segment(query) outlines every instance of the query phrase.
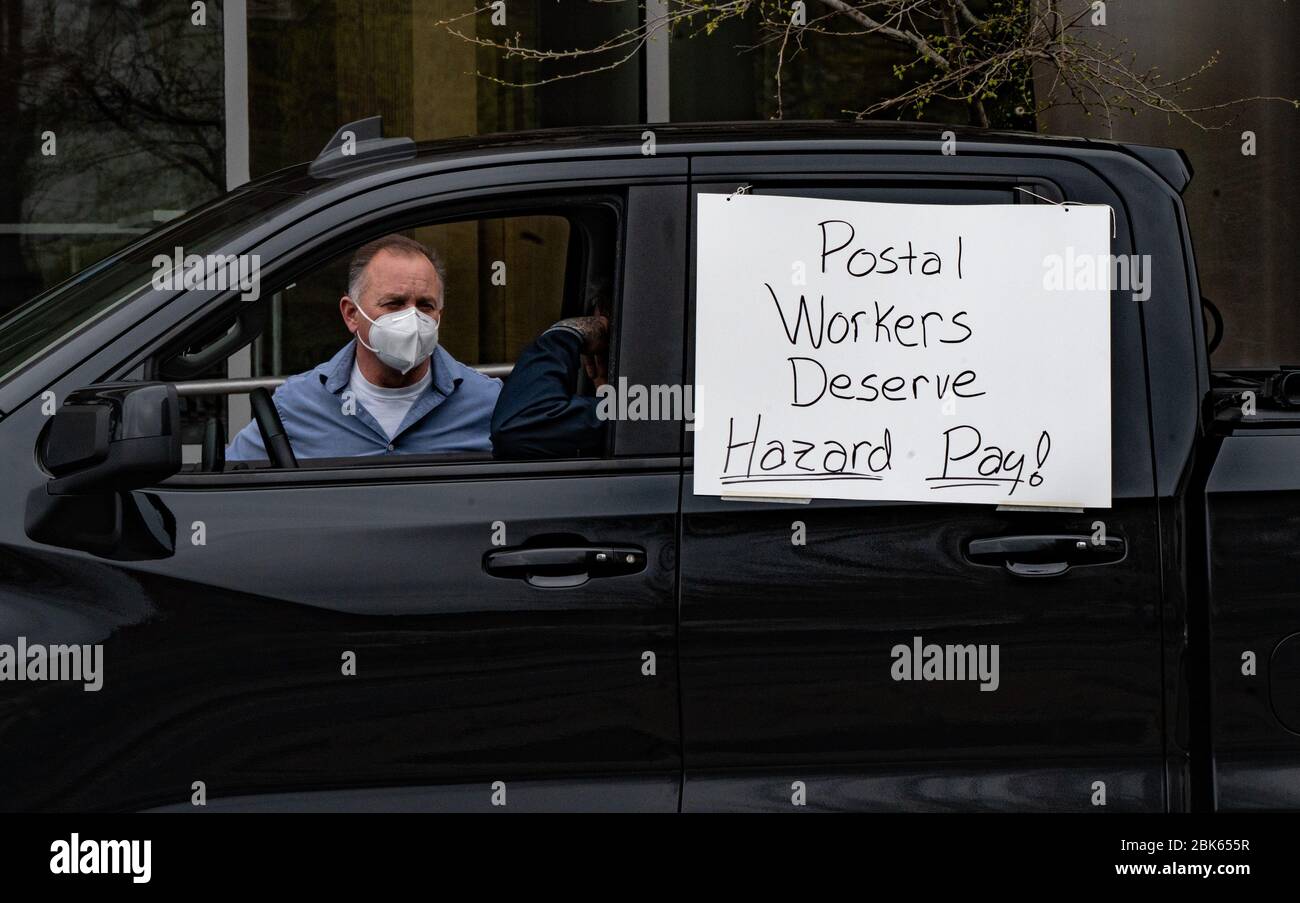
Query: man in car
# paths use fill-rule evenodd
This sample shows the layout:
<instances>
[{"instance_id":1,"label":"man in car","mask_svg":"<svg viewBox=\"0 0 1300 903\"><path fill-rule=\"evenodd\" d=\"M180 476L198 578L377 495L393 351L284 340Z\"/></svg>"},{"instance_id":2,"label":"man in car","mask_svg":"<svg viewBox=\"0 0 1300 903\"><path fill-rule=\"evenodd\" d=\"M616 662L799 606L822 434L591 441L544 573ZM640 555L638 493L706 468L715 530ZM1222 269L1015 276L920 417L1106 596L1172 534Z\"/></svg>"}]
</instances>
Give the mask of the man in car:
<instances>
[{"instance_id":1,"label":"man in car","mask_svg":"<svg viewBox=\"0 0 1300 903\"><path fill-rule=\"evenodd\" d=\"M606 384L609 322L607 299L598 287L594 314L560 320L523 351L505 384L492 419L491 438L495 458L551 458L600 456L605 450L605 421L598 416L599 398L577 394L574 389L580 367L598 390Z\"/></svg>"},{"instance_id":2,"label":"man in car","mask_svg":"<svg viewBox=\"0 0 1300 903\"><path fill-rule=\"evenodd\" d=\"M502 384L458 362L437 343L446 281L446 267L437 252L396 233L373 241L357 249L349 265L347 293L340 300L340 314L353 339L329 360L308 372L288 378L272 396L296 458L330 458L395 453L417 454L490 452L489 423ZM226 450L226 460L267 459L260 432L255 422L245 426Z\"/></svg>"}]
</instances>

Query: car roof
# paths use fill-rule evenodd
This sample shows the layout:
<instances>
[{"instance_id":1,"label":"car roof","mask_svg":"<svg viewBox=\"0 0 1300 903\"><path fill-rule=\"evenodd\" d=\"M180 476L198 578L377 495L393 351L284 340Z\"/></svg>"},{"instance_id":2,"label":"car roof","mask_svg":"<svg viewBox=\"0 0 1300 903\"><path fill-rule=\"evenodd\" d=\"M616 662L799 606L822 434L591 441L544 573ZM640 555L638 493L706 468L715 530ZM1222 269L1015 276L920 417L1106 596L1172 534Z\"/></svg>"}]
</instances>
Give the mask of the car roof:
<instances>
[{"instance_id":1,"label":"car roof","mask_svg":"<svg viewBox=\"0 0 1300 903\"><path fill-rule=\"evenodd\" d=\"M524 156L541 160L630 156L641 156L648 132L653 133L656 156L802 151L813 152L896 149L914 151L946 140L948 131L960 142L1042 149L1111 149L1140 159L1181 192L1191 177L1190 165L1180 150L1106 140L936 123L871 120L763 120L689 123L678 122L556 128L462 136L415 143L413 157L401 161L373 162L362 157L328 177L310 176L307 161L264 176L246 186L302 192L386 165L434 164L450 160L498 162L495 158Z\"/></svg>"}]
</instances>

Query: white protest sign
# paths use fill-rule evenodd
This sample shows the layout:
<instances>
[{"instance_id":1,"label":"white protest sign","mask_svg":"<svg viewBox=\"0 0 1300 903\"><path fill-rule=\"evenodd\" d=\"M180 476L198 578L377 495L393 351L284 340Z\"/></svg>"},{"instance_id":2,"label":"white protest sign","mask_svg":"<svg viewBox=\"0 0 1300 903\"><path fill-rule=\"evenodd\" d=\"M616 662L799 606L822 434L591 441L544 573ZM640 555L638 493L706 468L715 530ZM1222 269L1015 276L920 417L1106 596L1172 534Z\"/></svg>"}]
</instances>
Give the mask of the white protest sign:
<instances>
[{"instance_id":1,"label":"white protest sign","mask_svg":"<svg viewBox=\"0 0 1300 903\"><path fill-rule=\"evenodd\" d=\"M787 197L701 194L698 205L694 490L697 495L901 500L1073 507L1109 507L1111 502L1110 273L1110 210L1104 206L887 204Z\"/></svg>"}]
</instances>

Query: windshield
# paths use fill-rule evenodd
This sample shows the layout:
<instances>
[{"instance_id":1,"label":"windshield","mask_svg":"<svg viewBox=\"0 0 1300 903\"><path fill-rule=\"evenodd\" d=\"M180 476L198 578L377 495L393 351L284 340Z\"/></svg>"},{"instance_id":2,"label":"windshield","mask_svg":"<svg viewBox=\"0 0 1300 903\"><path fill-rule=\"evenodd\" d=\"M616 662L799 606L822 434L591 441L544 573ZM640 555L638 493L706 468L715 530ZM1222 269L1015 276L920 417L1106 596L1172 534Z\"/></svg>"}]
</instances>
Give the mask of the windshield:
<instances>
[{"instance_id":1,"label":"windshield","mask_svg":"<svg viewBox=\"0 0 1300 903\"><path fill-rule=\"evenodd\" d=\"M0 380L4 380L80 330L150 288L155 270L153 261L157 254L173 255L175 247L183 248L185 254L205 254L216 250L271 209L286 204L301 195L276 190L261 189L238 191L199 208L186 216L155 231L24 304L0 320Z\"/></svg>"}]
</instances>

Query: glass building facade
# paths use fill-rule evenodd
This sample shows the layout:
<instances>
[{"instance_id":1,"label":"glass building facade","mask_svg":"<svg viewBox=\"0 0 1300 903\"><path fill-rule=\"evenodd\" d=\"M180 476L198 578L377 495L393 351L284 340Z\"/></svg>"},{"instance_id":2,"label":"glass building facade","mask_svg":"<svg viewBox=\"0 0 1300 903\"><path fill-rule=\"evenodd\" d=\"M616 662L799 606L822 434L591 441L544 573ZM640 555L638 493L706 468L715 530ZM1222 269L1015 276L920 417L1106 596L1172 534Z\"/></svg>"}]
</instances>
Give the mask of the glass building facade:
<instances>
[{"instance_id":1,"label":"glass building facade","mask_svg":"<svg viewBox=\"0 0 1300 903\"><path fill-rule=\"evenodd\" d=\"M897 46L881 39L842 40L814 35L782 71L782 104L776 103L776 45L762 42L751 20L732 20L707 36L690 27L661 32L626 64L570 79L578 66L547 68L481 44L517 34L524 45L557 51L592 45L661 13L667 0L596 2L585 0L507 0L505 26L493 24L473 0L236 0L195 3L172 0L0 0L0 117L11 140L0 145L0 315L156 226L246 180L313 158L341 123L382 113L387 133L421 140L537 128L665 121L839 118L896 89L895 67L909 57ZM1228 327L1217 365L1269 365L1300 360L1300 321L1293 313L1300 181L1290 177L1300 145L1300 113L1285 103L1242 106L1227 128L1207 132L1149 111L1120 123L1114 137L1186 148L1198 175L1187 197L1205 292L1223 311ZM547 303L565 239L563 223L518 217L419 230L450 262L448 347L469 364L506 360L550 312ZM1149 65L1176 75L1196 68L1218 50L1220 62L1202 77L1203 103L1255 95L1300 96L1300 68L1289 44L1300 29L1300 6L1183 0L1177 3L1112 2L1107 26ZM337 348L341 262L297 295L276 300L275 321L242 365L249 374L297 373ZM501 258L521 266L538 297L520 293L501 315L476 304L486 261ZM1108 137L1104 123L1066 110L1010 124L1048 132ZM965 110L935 104L925 115L935 122L966 121ZM1258 154L1241 153L1245 130L1257 136ZM548 75L554 80L536 87L513 87Z\"/></svg>"}]
</instances>

